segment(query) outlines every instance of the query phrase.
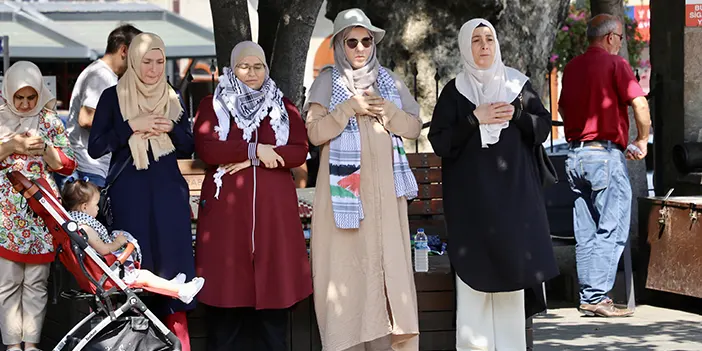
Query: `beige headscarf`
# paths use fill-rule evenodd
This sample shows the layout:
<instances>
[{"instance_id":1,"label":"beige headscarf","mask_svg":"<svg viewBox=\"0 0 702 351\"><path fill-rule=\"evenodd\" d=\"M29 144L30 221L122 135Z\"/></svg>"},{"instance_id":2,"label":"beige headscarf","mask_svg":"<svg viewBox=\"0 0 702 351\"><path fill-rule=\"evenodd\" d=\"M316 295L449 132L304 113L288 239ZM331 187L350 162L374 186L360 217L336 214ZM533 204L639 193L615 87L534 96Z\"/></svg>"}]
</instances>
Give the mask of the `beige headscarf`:
<instances>
[{"instance_id":1,"label":"beige headscarf","mask_svg":"<svg viewBox=\"0 0 702 351\"><path fill-rule=\"evenodd\" d=\"M242 41L235 46L232 50L230 57L230 68L233 70L236 66L242 59L246 57L251 56L258 58L264 65L266 70L266 76L268 77L270 72L266 60L265 53L262 47L258 44L252 41Z\"/></svg>"},{"instance_id":2,"label":"beige headscarf","mask_svg":"<svg viewBox=\"0 0 702 351\"><path fill-rule=\"evenodd\" d=\"M18 134L28 133L32 135L37 135L39 127L39 114L43 108L53 109L57 101L44 82L41 71L34 63L26 61L18 61L9 68L5 74L3 79L2 92L5 103L0 106L0 141L5 141ZM31 87L38 93L37 102L34 108L27 112L22 112L18 111L14 104L14 98L15 93L25 87Z\"/></svg>"},{"instance_id":3,"label":"beige headscarf","mask_svg":"<svg viewBox=\"0 0 702 351\"><path fill-rule=\"evenodd\" d=\"M128 53L128 68L119 81L116 88L119 101L119 107L125 121L145 115L154 114L161 115L175 122L179 121L183 111L177 93L166 83L165 70L157 83L150 85L144 84L141 78L141 63L143 56L152 50L160 50L165 59L165 46L160 37L151 33L142 33L133 38ZM149 161L147 150L150 145L155 160L159 161L159 157L175 152L175 148L169 136L165 133L144 140L141 135L133 134L128 141L135 167L139 170L148 169Z\"/></svg>"}]
</instances>

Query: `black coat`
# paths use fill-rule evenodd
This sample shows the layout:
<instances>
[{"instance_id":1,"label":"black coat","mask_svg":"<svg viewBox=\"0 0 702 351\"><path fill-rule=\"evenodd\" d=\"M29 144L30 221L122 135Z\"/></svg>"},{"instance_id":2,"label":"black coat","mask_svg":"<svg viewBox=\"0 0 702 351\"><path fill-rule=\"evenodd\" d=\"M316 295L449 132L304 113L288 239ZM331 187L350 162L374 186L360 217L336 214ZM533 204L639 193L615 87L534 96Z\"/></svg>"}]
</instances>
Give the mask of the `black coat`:
<instances>
[{"instance_id":1,"label":"black coat","mask_svg":"<svg viewBox=\"0 0 702 351\"><path fill-rule=\"evenodd\" d=\"M528 81L522 90L523 104L517 99L511 103L516 107L514 116L508 127L502 130L499 142L482 149L478 121L473 112L476 106L458 92L453 79L444 88L435 107L429 137L435 153L442 158L444 209L448 235L448 252L451 263L460 279L475 290L485 292L505 292L533 288L558 275L558 268L554 257L540 180L537 172L534 149L547 138L551 128L551 117Z\"/></svg>"}]
</instances>

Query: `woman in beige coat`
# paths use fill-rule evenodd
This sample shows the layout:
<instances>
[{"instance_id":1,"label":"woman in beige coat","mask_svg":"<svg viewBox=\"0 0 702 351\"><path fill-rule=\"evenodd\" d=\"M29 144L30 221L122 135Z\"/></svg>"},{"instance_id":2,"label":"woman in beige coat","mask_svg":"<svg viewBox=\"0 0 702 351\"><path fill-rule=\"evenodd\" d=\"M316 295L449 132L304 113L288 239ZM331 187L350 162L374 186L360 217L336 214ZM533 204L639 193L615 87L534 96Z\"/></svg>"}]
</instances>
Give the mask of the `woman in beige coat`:
<instances>
[{"instance_id":1,"label":"woman in beige coat","mask_svg":"<svg viewBox=\"0 0 702 351\"><path fill-rule=\"evenodd\" d=\"M380 66L376 58L376 43L383 39L385 31L373 26L361 10L351 9L339 13L334 23L334 37L335 67L321 72L311 88L306 106L308 135L312 143L321 146L321 157L314 204L311 247L315 307L324 350L332 351L353 350L418 350L418 325L416 295L413 275L406 200L416 196L417 185L406 158L401 137L417 138L420 133L419 107L403 83L388 70Z\"/></svg>"}]
</instances>

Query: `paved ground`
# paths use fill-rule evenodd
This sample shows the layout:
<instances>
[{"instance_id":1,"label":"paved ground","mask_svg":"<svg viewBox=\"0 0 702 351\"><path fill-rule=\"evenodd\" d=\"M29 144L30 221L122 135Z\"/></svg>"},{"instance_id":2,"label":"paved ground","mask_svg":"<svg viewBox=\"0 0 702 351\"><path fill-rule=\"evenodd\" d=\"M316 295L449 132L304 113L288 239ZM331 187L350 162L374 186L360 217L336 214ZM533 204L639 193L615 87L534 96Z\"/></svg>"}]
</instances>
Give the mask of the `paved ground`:
<instances>
[{"instance_id":1,"label":"paved ground","mask_svg":"<svg viewBox=\"0 0 702 351\"><path fill-rule=\"evenodd\" d=\"M574 307L550 309L548 315L536 317L534 326L535 342L535 351L555 351L576 350L580 351L621 350L692 351L702 351L702 315L650 306L639 306L633 317L612 319L582 317Z\"/></svg>"}]
</instances>

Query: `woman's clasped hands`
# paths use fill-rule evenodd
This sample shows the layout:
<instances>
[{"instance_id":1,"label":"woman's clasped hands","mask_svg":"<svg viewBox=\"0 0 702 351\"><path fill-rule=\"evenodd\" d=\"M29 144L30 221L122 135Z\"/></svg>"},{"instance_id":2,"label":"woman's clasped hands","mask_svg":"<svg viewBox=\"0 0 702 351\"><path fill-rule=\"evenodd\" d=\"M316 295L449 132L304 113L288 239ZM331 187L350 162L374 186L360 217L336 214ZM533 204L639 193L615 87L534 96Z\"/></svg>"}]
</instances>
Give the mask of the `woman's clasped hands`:
<instances>
[{"instance_id":1,"label":"woman's clasped hands","mask_svg":"<svg viewBox=\"0 0 702 351\"><path fill-rule=\"evenodd\" d=\"M141 134L143 139L147 139L154 136L158 136L164 133L168 133L174 129L174 123L172 120L168 119L161 115L155 114L147 114L135 118L128 121L129 125L135 133Z\"/></svg>"},{"instance_id":2,"label":"woman's clasped hands","mask_svg":"<svg viewBox=\"0 0 702 351\"><path fill-rule=\"evenodd\" d=\"M348 100L351 107L353 109L357 116L367 116L377 118L381 118L385 115L384 106L385 100L380 96L369 91L365 91L363 95L354 95Z\"/></svg>"},{"instance_id":3,"label":"woman's clasped hands","mask_svg":"<svg viewBox=\"0 0 702 351\"><path fill-rule=\"evenodd\" d=\"M46 144L41 136L33 136L26 134L21 134L15 135L7 142L11 144L13 149L15 153L22 155L35 156L43 155L46 148Z\"/></svg>"},{"instance_id":4,"label":"woman's clasped hands","mask_svg":"<svg viewBox=\"0 0 702 351\"><path fill-rule=\"evenodd\" d=\"M266 144L257 144L257 157L264 166L269 169L280 167L278 166L285 167L285 160L275 151L275 146ZM225 164L221 166L227 174L234 174L251 166L252 164L251 160L247 160L242 162L236 163Z\"/></svg>"},{"instance_id":5,"label":"woman's clasped hands","mask_svg":"<svg viewBox=\"0 0 702 351\"><path fill-rule=\"evenodd\" d=\"M496 102L494 103L487 103L479 105L474 111L473 113L478 120L480 124L498 124L510 121L513 117L515 110L514 106L505 102Z\"/></svg>"}]
</instances>

